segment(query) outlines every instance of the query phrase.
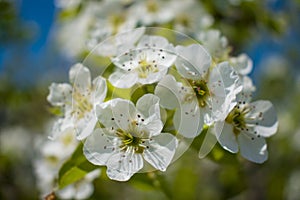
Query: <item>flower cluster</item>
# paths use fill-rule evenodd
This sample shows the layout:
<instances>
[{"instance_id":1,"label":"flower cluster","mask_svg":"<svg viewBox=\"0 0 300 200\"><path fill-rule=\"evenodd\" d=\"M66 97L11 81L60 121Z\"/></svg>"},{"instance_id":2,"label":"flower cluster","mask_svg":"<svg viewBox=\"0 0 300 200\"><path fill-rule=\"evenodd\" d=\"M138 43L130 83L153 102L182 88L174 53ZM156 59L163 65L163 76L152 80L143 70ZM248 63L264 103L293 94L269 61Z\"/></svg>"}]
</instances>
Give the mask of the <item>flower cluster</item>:
<instances>
[{"instance_id":1,"label":"flower cluster","mask_svg":"<svg viewBox=\"0 0 300 200\"><path fill-rule=\"evenodd\" d=\"M252 68L252 63L249 57L244 54L237 57L230 57L227 52L228 47L223 43L224 37L216 37L214 41L209 39L202 42L204 45L197 43L185 45L175 45L169 42L167 38L157 35L146 34L144 29L137 29L106 42L101 48L114 45L114 41L125 40L125 44L115 45L114 54L109 56L111 63L107 73L96 77L91 83L91 74L89 68L79 63L70 68L70 84L65 83L59 84L53 83L50 87L50 93L47 99L52 105L60 107L63 114L56 122L53 127L52 138L56 138L70 130L74 130L77 139L84 143L83 153L87 160L96 165L107 167L107 176L111 179L121 181L129 180L136 173L146 169L165 171L173 160L182 138L195 138L201 133L204 127L209 127L213 135L223 148L233 153L240 151L242 156L251 161L261 163L267 159L267 151L265 139L275 133L278 125L275 111L271 103L267 101L257 101L251 102L252 93L255 89L248 75ZM127 89L133 94L137 88L152 87L149 91L143 90L135 100L132 95L127 100L115 91ZM173 128L166 128L166 124L171 124ZM132 35L140 36L132 40ZM216 53L217 48L222 49ZM96 47L95 52L99 52Z\"/></svg>"},{"instance_id":2,"label":"flower cluster","mask_svg":"<svg viewBox=\"0 0 300 200\"><path fill-rule=\"evenodd\" d=\"M80 142L76 139L74 129L70 128L65 130L56 137L55 141L47 140L40 138L36 141L36 145L39 151L39 153L34 163L35 173L37 177L38 187L40 189L41 197L44 197L53 191L57 187L56 182L58 178L58 172L61 167L66 160L71 156L73 152L76 148L79 143ZM66 199L84 199L89 197L93 193L94 189L93 184L91 183L94 179L98 177L100 173L100 169L95 169L97 170L92 171L85 176L81 179L74 183L69 185L62 189L57 191L56 194L59 198Z\"/></svg>"},{"instance_id":3,"label":"flower cluster","mask_svg":"<svg viewBox=\"0 0 300 200\"><path fill-rule=\"evenodd\" d=\"M96 2L77 0L65 5L63 0L58 0L58 5L68 13L79 7L81 11L75 15L73 20L66 19L62 20L59 37L67 45L63 47L70 56L77 56L88 51L96 61L97 70L90 66L89 57L82 63L76 64L70 68L69 75L70 83L52 83L49 88L50 92L47 98L50 104L60 109L60 117L55 121L49 138L59 142L65 134L72 133L74 140L83 142L83 154L88 161L97 166L106 166L106 174L111 180L128 181L135 173L153 170L163 171L183 153L186 140L191 140L202 134L212 137L226 150L232 153L240 152L241 156L258 164L266 161L268 154L265 138L276 133L278 124L275 109L269 101L252 101L252 95L256 88L248 75L252 69L252 61L245 53L234 57L230 56L230 49L227 38L217 30L209 29L213 22L211 16L206 13L199 2L193 0L177 1L160 1L154 0L122 2L117 0ZM168 27L186 34L181 34L164 29L143 27L143 26L158 25ZM58 147L55 152L70 152L64 155L69 156L74 149L69 151ZM100 62L109 59L109 65L104 67ZM186 35L192 36L188 41Z\"/></svg>"}]
</instances>

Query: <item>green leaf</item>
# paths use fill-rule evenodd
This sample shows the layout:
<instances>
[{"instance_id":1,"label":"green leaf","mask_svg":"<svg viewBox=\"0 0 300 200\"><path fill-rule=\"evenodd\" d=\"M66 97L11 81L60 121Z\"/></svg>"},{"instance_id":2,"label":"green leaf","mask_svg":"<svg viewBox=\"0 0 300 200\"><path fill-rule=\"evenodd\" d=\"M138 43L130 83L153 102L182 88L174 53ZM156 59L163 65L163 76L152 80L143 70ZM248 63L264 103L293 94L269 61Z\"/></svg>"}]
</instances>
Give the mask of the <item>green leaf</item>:
<instances>
[{"instance_id":1,"label":"green leaf","mask_svg":"<svg viewBox=\"0 0 300 200\"><path fill-rule=\"evenodd\" d=\"M80 143L75 151L72 155L70 159L65 162L62 166L59 172L59 176L58 180L59 188L61 189L71 184L80 180L85 177L86 174L98 168L98 166L96 166L90 163L85 157L82 150L83 149L83 145L84 144Z\"/></svg>"}]
</instances>

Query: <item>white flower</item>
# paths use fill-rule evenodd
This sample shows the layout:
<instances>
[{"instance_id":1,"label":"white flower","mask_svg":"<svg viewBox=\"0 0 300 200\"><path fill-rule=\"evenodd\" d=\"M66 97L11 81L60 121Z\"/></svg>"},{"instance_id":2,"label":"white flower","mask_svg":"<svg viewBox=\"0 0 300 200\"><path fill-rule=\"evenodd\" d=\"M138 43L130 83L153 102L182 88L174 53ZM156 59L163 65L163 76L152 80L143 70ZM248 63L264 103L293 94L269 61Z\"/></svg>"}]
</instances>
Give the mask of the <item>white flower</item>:
<instances>
[{"instance_id":1,"label":"white flower","mask_svg":"<svg viewBox=\"0 0 300 200\"><path fill-rule=\"evenodd\" d=\"M172 135L168 133L161 133L163 124L160 118L159 98L151 94L146 94L139 99L135 107L131 101L122 99L113 99L97 107L98 118L104 127L100 129L96 129L87 139L84 144L84 154L89 161L96 165L103 165L107 166L107 174L110 179L121 181L126 181L134 174L143 168L143 160L145 160L156 169L164 172L173 158L177 144L177 139Z\"/></svg>"},{"instance_id":2,"label":"white flower","mask_svg":"<svg viewBox=\"0 0 300 200\"><path fill-rule=\"evenodd\" d=\"M247 75L251 72L253 67L253 63L250 57L246 54L243 53L236 57L231 57L229 61L232 67L241 75Z\"/></svg>"},{"instance_id":3,"label":"white flower","mask_svg":"<svg viewBox=\"0 0 300 200\"><path fill-rule=\"evenodd\" d=\"M92 25L95 18L95 14L99 6L96 4L90 2L83 7L81 12L76 16L69 19L64 19L58 23L54 30L57 42L57 45L61 48L59 48L63 54L71 58L79 56L86 48L86 39L88 35L88 28Z\"/></svg>"},{"instance_id":4,"label":"white flower","mask_svg":"<svg viewBox=\"0 0 300 200\"><path fill-rule=\"evenodd\" d=\"M92 52L97 54L103 56L111 57L119 55L130 49L134 48L135 43L139 40L144 33L146 28L142 27L133 30L121 32L116 35L112 36L110 34L104 35L103 36L100 32L101 37L99 36L92 36L92 39L90 39L88 45L90 49L93 49ZM102 26L101 28L100 26L99 31L105 31Z\"/></svg>"},{"instance_id":5,"label":"white flower","mask_svg":"<svg viewBox=\"0 0 300 200\"><path fill-rule=\"evenodd\" d=\"M225 120L225 123L221 122L217 122L214 126L218 129L222 129L221 134L217 134L217 138L222 147L227 150L233 153L237 153L239 149L242 156L249 160L257 163L261 163L265 161L268 157L267 146L265 138L271 136L276 133L278 127L278 123L276 113L274 108L272 104L268 101L263 101L262 100L249 103L245 101L241 102L241 101L234 107Z\"/></svg>"},{"instance_id":6,"label":"white flower","mask_svg":"<svg viewBox=\"0 0 300 200\"><path fill-rule=\"evenodd\" d=\"M222 61L228 57L228 54L230 50L228 46L228 41L226 37L221 35L221 33L219 30L215 30L211 29L213 30L209 30L201 32L198 36L197 34L197 38L200 42L209 52L211 54L214 61Z\"/></svg>"},{"instance_id":7,"label":"white flower","mask_svg":"<svg viewBox=\"0 0 300 200\"><path fill-rule=\"evenodd\" d=\"M131 6L129 10L130 14L131 15L137 19L141 24L146 26L149 25L156 23L161 24L161 23L165 23L170 21L174 18L175 14L174 10L169 8L172 6L170 1L149 0L145 0L143 1L136 1L136 3Z\"/></svg>"},{"instance_id":8,"label":"white flower","mask_svg":"<svg viewBox=\"0 0 300 200\"><path fill-rule=\"evenodd\" d=\"M99 170L101 169L97 169L89 173L82 179L72 184L61 190L57 191L57 196L62 199L85 199L89 198L92 194L94 190L94 187L92 182L95 178L99 177L101 171Z\"/></svg>"},{"instance_id":9,"label":"white flower","mask_svg":"<svg viewBox=\"0 0 300 200\"><path fill-rule=\"evenodd\" d=\"M206 12L203 8L199 1L191 0L175 0L177 1L172 1L172 8L176 14L173 21L174 25L174 29L185 33L192 34L200 31L211 26L213 22L213 18L208 14Z\"/></svg>"},{"instance_id":10,"label":"white flower","mask_svg":"<svg viewBox=\"0 0 300 200\"><path fill-rule=\"evenodd\" d=\"M240 93L239 93L237 98L243 101L247 101L250 102L251 100L252 94L256 89L256 88L253 83L251 78L247 75L252 71L253 65L253 63L251 59L248 55L244 54L240 54L239 56L230 58L229 61L231 65L236 71L239 74L240 80L243 86L243 91Z\"/></svg>"},{"instance_id":11,"label":"white flower","mask_svg":"<svg viewBox=\"0 0 300 200\"><path fill-rule=\"evenodd\" d=\"M111 49L117 45L124 45L129 44L131 40L135 42L139 37L135 37L129 33L127 36L132 38L129 40L124 40L118 41L119 37L115 37L117 41L114 41L114 39L109 39L109 41L104 41L108 38L114 35L125 32L131 30L135 28L137 24L137 19L133 16L128 13L127 9L124 9L124 6L122 2L118 0L112 0L108 1L98 2L99 7L98 11L94 14L96 19L94 24L90 31L89 36L87 43L88 48L91 50L97 45L102 42L105 42L105 44L100 45L96 52L100 55L107 56L111 56L115 48L113 50Z\"/></svg>"},{"instance_id":12,"label":"white flower","mask_svg":"<svg viewBox=\"0 0 300 200\"><path fill-rule=\"evenodd\" d=\"M32 149L27 147L32 146L32 141L33 137L32 136L31 131L21 126L13 126L11 127L1 127L0 134L0 152L4 155L6 155L10 157L10 158L24 160L29 159L32 154Z\"/></svg>"},{"instance_id":13,"label":"white flower","mask_svg":"<svg viewBox=\"0 0 300 200\"><path fill-rule=\"evenodd\" d=\"M169 67L175 62L176 56L174 52L173 47L165 38L158 36L152 36L144 35L140 40L136 47L136 48L124 53L117 57L112 60L118 69L110 75L109 80L115 87L124 88L128 88L132 87L135 83L148 84L155 83L162 79L167 72Z\"/></svg>"},{"instance_id":14,"label":"white flower","mask_svg":"<svg viewBox=\"0 0 300 200\"><path fill-rule=\"evenodd\" d=\"M191 138L197 136L201 131L204 124L210 125L219 119L224 119L236 103L235 99L237 93L241 91L241 86L239 83L238 76L230 65L226 62L221 63L211 69L210 70L211 61L211 57L201 45L198 44L194 44L186 47L179 46L175 47L178 55L175 65L180 75L181 75L185 78L185 82L179 83L171 76L166 76L163 80L159 82L157 88L156 86L155 94L161 98L161 105L166 108L171 109L177 108L174 117L174 126L183 136Z\"/></svg>"},{"instance_id":15,"label":"white flower","mask_svg":"<svg viewBox=\"0 0 300 200\"><path fill-rule=\"evenodd\" d=\"M97 120L95 113L95 106L103 102L107 92L106 83L105 79L100 76L94 79L91 84L91 78L90 71L85 67L79 63L71 67L69 77L70 75L70 81L72 85L65 83L59 84L53 83L50 87L50 93L46 99L54 106L58 106L62 107L64 113L64 117L57 120L53 127L52 136L53 140L55 138L69 128L75 128L76 130L77 139L81 140L90 134L93 130Z\"/></svg>"},{"instance_id":16,"label":"white flower","mask_svg":"<svg viewBox=\"0 0 300 200\"><path fill-rule=\"evenodd\" d=\"M37 185L39 189L42 196L48 194L52 191L55 186L55 181L57 177L59 169L65 161L73 152L77 146L78 142L75 137L74 130L73 128L68 128L70 129L65 130L62 134L58 136L55 141L46 140L48 141L40 140L42 141L36 140L36 144L38 155L37 159L34 162L35 173L37 178Z\"/></svg>"}]
</instances>

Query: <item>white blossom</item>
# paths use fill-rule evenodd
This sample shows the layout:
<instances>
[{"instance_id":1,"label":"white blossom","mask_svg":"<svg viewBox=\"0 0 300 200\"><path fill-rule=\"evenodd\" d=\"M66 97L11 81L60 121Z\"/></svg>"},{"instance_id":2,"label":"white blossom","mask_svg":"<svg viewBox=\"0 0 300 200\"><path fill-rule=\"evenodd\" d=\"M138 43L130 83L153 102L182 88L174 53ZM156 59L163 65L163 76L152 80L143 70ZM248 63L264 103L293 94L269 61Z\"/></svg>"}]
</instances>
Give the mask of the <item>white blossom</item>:
<instances>
[{"instance_id":1,"label":"white blossom","mask_svg":"<svg viewBox=\"0 0 300 200\"><path fill-rule=\"evenodd\" d=\"M161 133L163 126L160 116L159 98L151 94L146 94L139 99L135 107L131 101L117 98L100 105L97 107L98 119L104 127L95 130L87 139L84 144L84 154L89 161L96 165L103 165L107 166L107 174L110 179L121 181L126 181L134 174L143 168L145 160L156 169L164 172L173 158L177 144L177 139L172 135L168 133Z\"/></svg>"},{"instance_id":2,"label":"white blossom","mask_svg":"<svg viewBox=\"0 0 300 200\"><path fill-rule=\"evenodd\" d=\"M50 87L50 92L47 99L53 106L58 106L62 108L64 115L64 117L57 120L53 126L51 138L55 139L59 135L69 128L76 128L76 135L79 140L83 139L90 134L93 130L96 123L95 106L103 102L107 92L106 83L105 79L99 76L93 80L91 84L91 77L89 69L78 63L71 67L69 76L71 84L65 83L58 84L53 82Z\"/></svg>"},{"instance_id":3,"label":"white blossom","mask_svg":"<svg viewBox=\"0 0 300 200\"><path fill-rule=\"evenodd\" d=\"M243 157L249 160L257 163L261 163L267 160L268 157L267 146L265 139L267 137L269 137L276 133L278 127L278 123L277 119L276 112L272 104L268 101L259 100L254 102L240 101L238 103L232 110L226 118L224 122L217 122L215 126L218 129L222 129L221 134L217 133L217 138L222 147L230 152L235 153L239 151Z\"/></svg>"},{"instance_id":4,"label":"white blossom","mask_svg":"<svg viewBox=\"0 0 300 200\"><path fill-rule=\"evenodd\" d=\"M236 94L241 91L242 88L238 80L238 76L230 65L226 62L221 63L211 69L211 58L207 51L199 44L194 44L186 47L178 46L176 48L178 56L175 65L180 75L186 79L182 82L177 82L172 76L166 76L163 80L158 83L155 92L161 99L162 106L169 109L177 108L173 119L175 128L185 137L194 137L200 133L204 124L210 125L219 119L225 119L230 110L236 105Z\"/></svg>"},{"instance_id":5,"label":"white blossom","mask_svg":"<svg viewBox=\"0 0 300 200\"><path fill-rule=\"evenodd\" d=\"M168 69L174 62L176 58L173 47L164 37L156 36L152 36L144 35L139 42L135 48L124 53L112 59L113 63L117 66L117 70L109 76L109 80L115 87L122 88L129 88L137 83L144 84L149 84L157 82L163 78L167 73Z\"/></svg>"},{"instance_id":6,"label":"white blossom","mask_svg":"<svg viewBox=\"0 0 300 200\"><path fill-rule=\"evenodd\" d=\"M203 31L196 35L197 38L200 42L209 52L213 58L213 59L215 62L222 61L228 57L228 52L229 54L230 49L228 46L228 41L226 37L221 35L221 33L219 30L211 29L209 30Z\"/></svg>"},{"instance_id":7,"label":"white blossom","mask_svg":"<svg viewBox=\"0 0 300 200\"><path fill-rule=\"evenodd\" d=\"M170 21L174 18L175 14L174 10L170 9L171 5L171 1L148 0L142 0L144 1L136 1L129 10L130 14L131 15L135 17L141 24L146 26L149 25L156 23L161 24L161 23L165 23Z\"/></svg>"}]
</instances>

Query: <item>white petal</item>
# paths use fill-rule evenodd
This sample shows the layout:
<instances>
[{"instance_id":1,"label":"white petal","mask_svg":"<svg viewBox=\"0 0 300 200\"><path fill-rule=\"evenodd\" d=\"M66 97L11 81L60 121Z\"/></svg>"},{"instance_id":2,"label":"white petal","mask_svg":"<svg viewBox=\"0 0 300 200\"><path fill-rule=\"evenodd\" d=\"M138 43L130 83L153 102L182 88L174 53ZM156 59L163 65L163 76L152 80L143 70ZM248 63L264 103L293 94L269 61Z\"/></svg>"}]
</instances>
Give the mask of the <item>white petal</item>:
<instances>
[{"instance_id":1,"label":"white petal","mask_svg":"<svg viewBox=\"0 0 300 200\"><path fill-rule=\"evenodd\" d=\"M211 151L215 145L216 145L218 141L217 139L217 135L220 135L220 131L221 132L223 127L222 126L218 127L220 126L210 125L212 126L209 126L204 137L204 139L200 148L198 155L199 158L202 159L206 157Z\"/></svg>"},{"instance_id":2,"label":"white petal","mask_svg":"<svg viewBox=\"0 0 300 200\"><path fill-rule=\"evenodd\" d=\"M237 70L239 74L243 75L247 75L248 74L252 71L253 65L253 63L251 59L248 55L244 54L240 54L238 57L234 57L230 59L230 62L233 67Z\"/></svg>"},{"instance_id":3,"label":"white petal","mask_svg":"<svg viewBox=\"0 0 300 200\"><path fill-rule=\"evenodd\" d=\"M156 96L152 94L146 94L139 98L136 104L136 107L141 113L142 114L147 118L153 115L156 115L160 120L160 112L159 101L160 101L159 97Z\"/></svg>"},{"instance_id":4,"label":"white petal","mask_svg":"<svg viewBox=\"0 0 300 200\"><path fill-rule=\"evenodd\" d=\"M174 116L173 121L175 128L179 133L185 137L190 138L192 138L200 134L201 131L203 126L203 120L200 120L200 111L197 102L193 102L191 103L186 103L182 104L180 108L176 110Z\"/></svg>"},{"instance_id":5,"label":"white petal","mask_svg":"<svg viewBox=\"0 0 300 200\"><path fill-rule=\"evenodd\" d=\"M70 82L75 85L73 86L80 91L83 92L90 88L91 84L91 77L89 69L81 64L82 63L78 63L74 65L73 65L70 70L69 72Z\"/></svg>"},{"instance_id":6,"label":"white petal","mask_svg":"<svg viewBox=\"0 0 300 200\"><path fill-rule=\"evenodd\" d=\"M242 91L237 95L237 100L243 102L244 102L244 101L249 103L250 102L251 102L252 97L252 93L255 92L256 88L253 83L251 78L247 76L243 76L241 77L240 77L243 87Z\"/></svg>"},{"instance_id":7,"label":"white petal","mask_svg":"<svg viewBox=\"0 0 300 200\"><path fill-rule=\"evenodd\" d=\"M87 160L96 165L106 165L106 164L108 160L115 152L114 146L111 140L111 139L107 133L108 131L105 129L96 129L91 135L87 137L85 143L84 142L83 152Z\"/></svg>"},{"instance_id":8,"label":"white petal","mask_svg":"<svg viewBox=\"0 0 300 200\"><path fill-rule=\"evenodd\" d=\"M76 191L73 184L70 185L63 189L58 191L57 193L59 197L59 198L66 199L71 199L73 198L75 193L76 193Z\"/></svg>"},{"instance_id":9,"label":"white petal","mask_svg":"<svg viewBox=\"0 0 300 200\"><path fill-rule=\"evenodd\" d=\"M97 122L97 118L93 112L91 113L89 113L83 118L78 121L76 121L75 120L74 125L76 132L76 137L78 140L82 140L88 136L92 133Z\"/></svg>"},{"instance_id":10,"label":"white petal","mask_svg":"<svg viewBox=\"0 0 300 200\"><path fill-rule=\"evenodd\" d=\"M159 98L156 96L152 94L145 94L138 100L136 106L141 115L145 118L143 123L141 123L142 129L146 130L147 134L148 132L148 137L152 137L152 136L160 134L161 131L163 127L163 124L161 120L160 113Z\"/></svg>"},{"instance_id":11,"label":"white petal","mask_svg":"<svg viewBox=\"0 0 300 200\"><path fill-rule=\"evenodd\" d=\"M147 46L146 45L154 48L165 47L169 44L168 40L166 38L159 36L154 36L144 35L140 40L137 46L138 48L143 47Z\"/></svg>"},{"instance_id":12,"label":"white petal","mask_svg":"<svg viewBox=\"0 0 300 200\"><path fill-rule=\"evenodd\" d=\"M221 132L216 131L216 136L218 141L223 148L232 153L237 153L239 149L238 146L236 135L233 132L233 126L227 123L217 122L215 126L218 127L215 129L219 130L220 128L219 126L224 126L221 129Z\"/></svg>"},{"instance_id":13,"label":"white petal","mask_svg":"<svg viewBox=\"0 0 300 200\"><path fill-rule=\"evenodd\" d=\"M176 46L176 51L178 56L175 65L179 73L186 78L196 80L203 76L207 73L211 63L211 57L207 51L199 44L193 44L191 45L186 47L182 46Z\"/></svg>"},{"instance_id":14,"label":"white petal","mask_svg":"<svg viewBox=\"0 0 300 200\"><path fill-rule=\"evenodd\" d=\"M156 119L156 120L151 119L149 120L145 120L145 122L140 125L141 130L144 130L144 133L148 134L143 136L146 137L144 136L149 137L150 137L160 134L162 129L163 129L163 124L161 120L160 119Z\"/></svg>"},{"instance_id":15,"label":"white petal","mask_svg":"<svg viewBox=\"0 0 300 200\"><path fill-rule=\"evenodd\" d=\"M157 67L159 71L154 73L148 73L146 78L138 78L138 82L142 84L150 84L155 83L159 81L167 74L168 68L159 65L158 67Z\"/></svg>"},{"instance_id":16,"label":"white petal","mask_svg":"<svg viewBox=\"0 0 300 200\"><path fill-rule=\"evenodd\" d=\"M59 84L55 83L52 83L49 88L49 94L47 97L48 102L52 104L54 106L62 106L66 104L67 102L71 102L71 97L72 89L71 85L70 85L66 83Z\"/></svg>"},{"instance_id":17,"label":"white petal","mask_svg":"<svg viewBox=\"0 0 300 200\"><path fill-rule=\"evenodd\" d=\"M167 109L173 109L177 107L179 107L179 103L180 99L178 92L178 85L175 79L172 75L166 75L158 84L155 89L155 95L157 95L160 99L160 103L162 106L163 107Z\"/></svg>"},{"instance_id":18,"label":"white petal","mask_svg":"<svg viewBox=\"0 0 300 200\"><path fill-rule=\"evenodd\" d=\"M73 194L75 199L85 199L89 198L92 194L94 190L94 187L92 183L91 182L83 181L82 181L77 184L75 182L76 186L76 190L75 194Z\"/></svg>"},{"instance_id":19,"label":"white petal","mask_svg":"<svg viewBox=\"0 0 300 200\"><path fill-rule=\"evenodd\" d=\"M101 169L96 169L92 171L87 174L84 178L86 180L90 182L91 182L95 179L100 176L101 172Z\"/></svg>"},{"instance_id":20,"label":"white petal","mask_svg":"<svg viewBox=\"0 0 300 200\"><path fill-rule=\"evenodd\" d=\"M240 147L240 152L242 156L249 160L253 162L260 163L262 163L266 161L268 157L267 146L264 138L260 137L261 138L254 138L254 140L252 140L252 138L247 135L243 133L242 133L238 135L238 140Z\"/></svg>"},{"instance_id":21,"label":"white petal","mask_svg":"<svg viewBox=\"0 0 300 200\"><path fill-rule=\"evenodd\" d=\"M63 118L58 118L54 123L52 128L51 133L48 137L49 139L54 140L58 138L63 132L71 128L73 129L73 123L72 119L70 115L67 115Z\"/></svg>"},{"instance_id":22,"label":"white petal","mask_svg":"<svg viewBox=\"0 0 300 200\"><path fill-rule=\"evenodd\" d=\"M142 155L137 153L131 152L120 152L116 154L112 156L111 156L107 163L107 174L110 179L120 181L125 181L129 180L131 176L140 170L143 166L143 162Z\"/></svg>"},{"instance_id":23,"label":"white petal","mask_svg":"<svg viewBox=\"0 0 300 200\"><path fill-rule=\"evenodd\" d=\"M237 101L236 102L237 95L242 89L242 85L239 79L239 77L234 70L229 64L228 62L223 62L219 64L212 70L212 71L210 75L209 82L209 87L211 90L213 98L212 101L213 105L212 109L216 116L218 116L218 120L224 120L228 114L233 108L236 105Z\"/></svg>"},{"instance_id":24,"label":"white petal","mask_svg":"<svg viewBox=\"0 0 300 200\"><path fill-rule=\"evenodd\" d=\"M134 72L116 71L110 75L108 80L109 80L112 85L119 88L129 88L131 87L137 82L138 78L137 74Z\"/></svg>"},{"instance_id":25,"label":"white petal","mask_svg":"<svg viewBox=\"0 0 300 200\"><path fill-rule=\"evenodd\" d=\"M116 98L104 103L97 106L96 110L98 118L99 121L107 127L110 128L115 126L116 125L123 130L128 130L130 125L132 121L136 119L137 113L137 111L135 107L131 101L118 98Z\"/></svg>"},{"instance_id":26,"label":"white petal","mask_svg":"<svg viewBox=\"0 0 300 200\"><path fill-rule=\"evenodd\" d=\"M102 103L104 100L106 96L107 90L106 80L102 77L98 76L100 77L98 77L93 80L93 86L94 90L93 95L94 100L91 102L94 102L94 106L99 103Z\"/></svg>"},{"instance_id":27,"label":"white petal","mask_svg":"<svg viewBox=\"0 0 300 200\"><path fill-rule=\"evenodd\" d=\"M260 100L250 103L251 107L254 107L246 117L252 117L256 116L256 117L260 115L259 113L261 112L261 119L257 120L257 124L254 129L260 135L264 137L268 137L276 133L276 132L278 128L278 121L276 111L274 107L270 101L266 101Z\"/></svg>"},{"instance_id":28,"label":"white petal","mask_svg":"<svg viewBox=\"0 0 300 200\"><path fill-rule=\"evenodd\" d=\"M172 160L176 150L178 142L176 138L172 135L168 133L161 133L160 135L153 137L149 144L148 148L145 149L143 155L145 160L152 165L152 166L161 171L165 171L169 165Z\"/></svg>"}]
</instances>

